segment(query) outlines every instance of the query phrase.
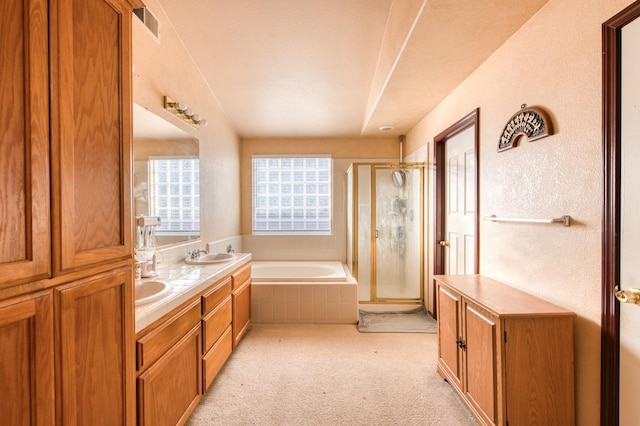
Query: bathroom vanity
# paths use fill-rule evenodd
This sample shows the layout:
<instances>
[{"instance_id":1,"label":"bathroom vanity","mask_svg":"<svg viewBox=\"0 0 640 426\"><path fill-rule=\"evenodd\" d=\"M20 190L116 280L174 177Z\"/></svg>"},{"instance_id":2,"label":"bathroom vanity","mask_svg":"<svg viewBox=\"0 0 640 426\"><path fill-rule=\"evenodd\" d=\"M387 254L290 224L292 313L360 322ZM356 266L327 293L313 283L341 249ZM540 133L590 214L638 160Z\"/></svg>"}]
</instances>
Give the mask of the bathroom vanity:
<instances>
[{"instance_id":1,"label":"bathroom vanity","mask_svg":"<svg viewBox=\"0 0 640 426\"><path fill-rule=\"evenodd\" d=\"M219 266L214 265L198 266L178 265L165 273L173 284L173 294L148 306L141 306L136 309L137 324L136 349L138 425L183 425L195 407L251 324L251 272L250 255L237 255L235 260Z\"/></svg>"},{"instance_id":2,"label":"bathroom vanity","mask_svg":"<svg viewBox=\"0 0 640 426\"><path fill-rule=\"evenodd\" d=\"M435 279L438 311L438 373L452 385L482 425L525 425L530 424L575 425L574 390L573 326L574 313L494 280L478 275L436 275Z\"/></svg>"}]
</instances>

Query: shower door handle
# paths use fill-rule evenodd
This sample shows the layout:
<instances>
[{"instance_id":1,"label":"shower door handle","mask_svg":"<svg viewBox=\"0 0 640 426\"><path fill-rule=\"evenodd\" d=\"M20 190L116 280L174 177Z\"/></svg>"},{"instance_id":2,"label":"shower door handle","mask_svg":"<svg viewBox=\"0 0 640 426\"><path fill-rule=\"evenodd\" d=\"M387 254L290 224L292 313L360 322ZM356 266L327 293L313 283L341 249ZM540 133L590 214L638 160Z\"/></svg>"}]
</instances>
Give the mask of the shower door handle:
<instances>
[{"instance_id":1,"label":"shower door handle","mask_svg":"<svg viewBox=\"0 0 640 426\"><path fill-rule=\"evenodd\" d=\"M440 245L444 247L448 247L449 246L449 242L444 240L443 240L439 242Z\"/></svg>"}]
</instances>

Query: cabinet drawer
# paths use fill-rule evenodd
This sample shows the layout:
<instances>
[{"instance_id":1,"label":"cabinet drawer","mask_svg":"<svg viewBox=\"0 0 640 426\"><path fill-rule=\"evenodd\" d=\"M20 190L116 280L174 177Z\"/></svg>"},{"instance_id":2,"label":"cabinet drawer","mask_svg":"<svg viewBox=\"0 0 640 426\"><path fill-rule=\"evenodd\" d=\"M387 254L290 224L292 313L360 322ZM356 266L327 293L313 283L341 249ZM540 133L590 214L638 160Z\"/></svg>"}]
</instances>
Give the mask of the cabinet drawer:
<instances>
[{"instance_id":1,"label":"cabinet drawer","mask_svg":"<svg viewBox=\"0 0 640 426\"><path fill-rule=\"evenodd\" d=\"M136 344L137 369L140 371L146 368L161 356L183 336L188 331L200 321L201 315L200 299L198 299L183 309L162 325L139 339Z\"/></svg>"},{"instance_id":2,"label":"cabinet drawer","mask_svg":"<svg viewBox=\"0 0 640 426\"><path fill-rule=\"evenodd\" d=\"M251 265L247 263L247 265L236 271L232 275L233 289L236 289L242 285L246 280L250 278L251 274Z\"/></svg>"},{"instance_id":3,"label":"cabinet drawer","mask_svg":"<svg viewBox=\"0 0 640 426\"><path fill-rule=\"evenodd\" d=\"M203 369L204 389L206 390L213 381L231 353L233 344L232 341L232 329L230 325L213 347L203 358Z\"/></svg>"},{"instance_id":4,"label":"cabinet drawer","mask_svg":"<svg viewBox=\"0 0 640 426\"><path fill-rule=\"evenodd\" d=\"M203 352L206 353L214 344L231 324L232 320L232 299L229 294L226 299L208 315L203 320L203 335L204 339Z\"/></svg>"},{"instance_id":5,"label":"cabinet drawer","mask_svg":"<svg viewBox=\"0 0 640 426\"><path fill-rule=\"evenodd\" d=\"M231 293L231 289L232 285L230 276L214 286L214 288L205 293L202 297L202 314L205 315L213 309L223 300Z\"/></svg>"}]
</instances>

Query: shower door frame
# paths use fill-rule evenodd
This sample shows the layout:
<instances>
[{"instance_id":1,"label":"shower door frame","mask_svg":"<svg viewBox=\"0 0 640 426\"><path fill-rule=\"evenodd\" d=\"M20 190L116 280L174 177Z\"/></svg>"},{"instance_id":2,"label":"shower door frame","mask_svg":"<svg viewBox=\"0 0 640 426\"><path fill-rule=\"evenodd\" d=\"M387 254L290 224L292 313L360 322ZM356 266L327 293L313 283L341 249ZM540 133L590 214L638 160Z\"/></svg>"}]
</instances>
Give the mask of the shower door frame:
<instances>
[{"instance_id":1,"label":"shower door frame","mask_svg":"<svg viewBox=\"0 0 640 426\"><path fill-rule=\"evenodd\" d=\"M421 162L357 162L350 165L353 174L352 189L353 193L352 206L352 233L352 259L354 267L354 277L358 279L358 270L359 266L358 251L358 166L370 166L370 180L371 184L370 191L371 202L370 217L371 225L370 248L371 263L370 268L370 293L369 300L359 300L359 304L411 304L424 303L424 224L425 209L424 202L424 170L425 164ZM377 216L376 181L376 171L382 169L394 170L407 169L418 169L420 173L419 184L419 227L418 252L420 269L419 274L419 298L378 298L377 293L376 231Z\"/></svg>"}]
</instances>

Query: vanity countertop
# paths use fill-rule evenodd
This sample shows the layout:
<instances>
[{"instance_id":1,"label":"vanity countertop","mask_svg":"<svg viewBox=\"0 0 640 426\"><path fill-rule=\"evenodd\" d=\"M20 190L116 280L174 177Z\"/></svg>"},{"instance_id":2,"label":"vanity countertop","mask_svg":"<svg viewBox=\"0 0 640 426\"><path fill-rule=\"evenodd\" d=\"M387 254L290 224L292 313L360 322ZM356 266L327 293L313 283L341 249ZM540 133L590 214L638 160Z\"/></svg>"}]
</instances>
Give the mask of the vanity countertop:
<instances>
[{"instance_id":1,"label":"vanity countertop","mask_svg":"<svg viewBox=\"0 0 640 426\"><path fill-rule=\"evenodd\" d=\"M181 261L170 265L158 267L157 274L154 278L143 278L140 282L147 280L157 280L169 282L172 287L171 293L157 301L135 307L135 333L139 332L169 312L195 296L220 279L251 260L251 253L236 253L235 259L224 263L201 265L188 265Z\"/></svg>"}]
</instances>

